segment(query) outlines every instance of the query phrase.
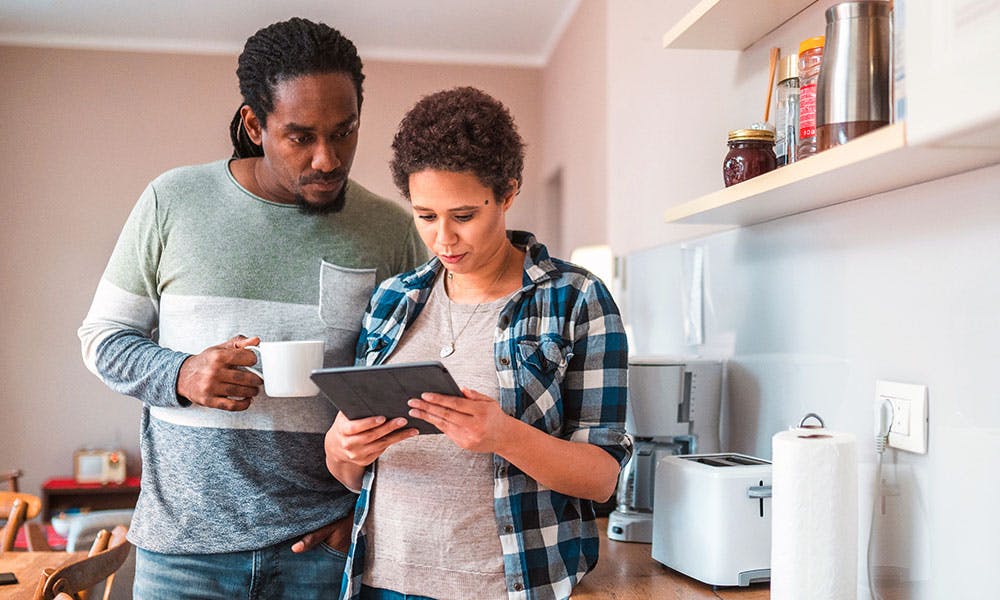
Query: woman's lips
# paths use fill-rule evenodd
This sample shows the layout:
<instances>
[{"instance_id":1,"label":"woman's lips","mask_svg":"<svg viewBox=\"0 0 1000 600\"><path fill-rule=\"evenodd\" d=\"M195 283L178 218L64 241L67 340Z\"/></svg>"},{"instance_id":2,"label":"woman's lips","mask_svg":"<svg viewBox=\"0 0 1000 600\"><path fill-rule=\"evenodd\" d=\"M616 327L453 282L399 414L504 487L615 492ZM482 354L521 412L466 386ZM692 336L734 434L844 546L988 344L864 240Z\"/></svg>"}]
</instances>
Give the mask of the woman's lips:
<instances>
[{"instance_id":1,"label":"woman's lips","mask_svg":"<svg viewBox=\"0 0 1000 600\"><path fill-rule=\"evenodd\" d=\"M463 257L464 259L465 254L453 255L447 255L439 254L438 256L440 260L446 264L455 264L459 262Z\"/></svg>"}]
</instances>

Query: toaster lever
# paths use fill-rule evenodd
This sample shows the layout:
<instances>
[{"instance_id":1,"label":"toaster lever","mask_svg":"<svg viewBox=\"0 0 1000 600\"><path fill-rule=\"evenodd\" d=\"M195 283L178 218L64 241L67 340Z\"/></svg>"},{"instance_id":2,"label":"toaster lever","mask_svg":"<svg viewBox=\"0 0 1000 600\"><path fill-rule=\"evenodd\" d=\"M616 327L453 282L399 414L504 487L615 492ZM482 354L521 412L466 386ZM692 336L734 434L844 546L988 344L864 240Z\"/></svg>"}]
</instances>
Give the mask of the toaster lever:
<instances>
[{"instance_id":1,"label":"toaster lever","mask_svg":"<svg viewBox=\"0 0 1000 600\"><path fill-rule=\"evenodd\" d=\"M764 511L764 499L772 496L772 485L763 485L763 481L760 481L761 485L748 487L747 492L748 498L754 499L758 499L759 505L759 513L762 518L765 516Z\"/></svg>"}]
</instances>

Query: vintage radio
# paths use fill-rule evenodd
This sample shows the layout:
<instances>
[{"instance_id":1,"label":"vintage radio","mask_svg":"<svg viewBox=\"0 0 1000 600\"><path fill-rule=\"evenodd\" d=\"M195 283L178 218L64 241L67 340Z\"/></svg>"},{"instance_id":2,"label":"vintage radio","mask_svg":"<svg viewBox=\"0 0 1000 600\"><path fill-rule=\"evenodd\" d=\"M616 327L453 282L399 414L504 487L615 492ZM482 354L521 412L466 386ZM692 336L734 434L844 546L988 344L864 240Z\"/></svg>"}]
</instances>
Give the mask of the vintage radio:
<instances>
[{"instance_id":1,"label":"vintage radio","mask_svg":"<svg viewBox=\"0 0 1000 600\"><path fill-rule=\"evenodd\" d=\"M121 484L126 480L126 457L124 451L120 449L107 450L95 449L82 449L74 452L74 479L79 483L98 483L103 484L112 483Z\"/></svg>"}]
</instances>

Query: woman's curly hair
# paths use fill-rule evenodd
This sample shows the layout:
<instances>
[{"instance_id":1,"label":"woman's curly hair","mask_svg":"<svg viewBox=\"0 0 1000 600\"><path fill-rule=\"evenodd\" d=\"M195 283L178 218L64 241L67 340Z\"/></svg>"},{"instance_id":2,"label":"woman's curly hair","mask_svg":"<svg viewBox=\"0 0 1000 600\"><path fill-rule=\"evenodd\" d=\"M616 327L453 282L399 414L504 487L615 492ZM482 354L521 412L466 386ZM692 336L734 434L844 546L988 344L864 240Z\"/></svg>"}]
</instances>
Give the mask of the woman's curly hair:
<instances>
[{"instance_id":1,"label":"woman's curly hair","mask_svg":"<svg viewBox=\"0 0 1000 600\"><path fill-rule=\"evenodd\" d=\"M520 191L524 158L524 145L511 115L503 104L482 91L471 87L459 87L425 96L406 114L400 124L392 144L393 154L390 164L394 182L403 196L410 200L409 175L425 170L438 170L452 172L472 172L485 187L492 189L495 200L499 201L511 191L511 180L515 180Z\"/></svg>"}]
</instances>

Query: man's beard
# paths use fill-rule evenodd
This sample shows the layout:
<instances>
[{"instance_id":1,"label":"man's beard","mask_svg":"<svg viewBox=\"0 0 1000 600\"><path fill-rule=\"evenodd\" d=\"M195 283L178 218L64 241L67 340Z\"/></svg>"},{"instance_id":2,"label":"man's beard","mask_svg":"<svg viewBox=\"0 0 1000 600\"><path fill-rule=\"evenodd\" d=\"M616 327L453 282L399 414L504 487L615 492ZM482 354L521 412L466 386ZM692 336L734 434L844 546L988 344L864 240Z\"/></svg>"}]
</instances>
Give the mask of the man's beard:
<instances>
[{"instance_id":1,"label":"man's beard","mask_svg":"<svg viewBox=\"0 0 1000 600\"><path fill-rule=\"evenodd\" d=\"M340 191L332 201L317 205L309 202L300 194L295 194L295 203L301 214L310 215L325 215L339 212L345 207L346 197L347 183L346 180Z\"/></svg>"}]
</instances>

